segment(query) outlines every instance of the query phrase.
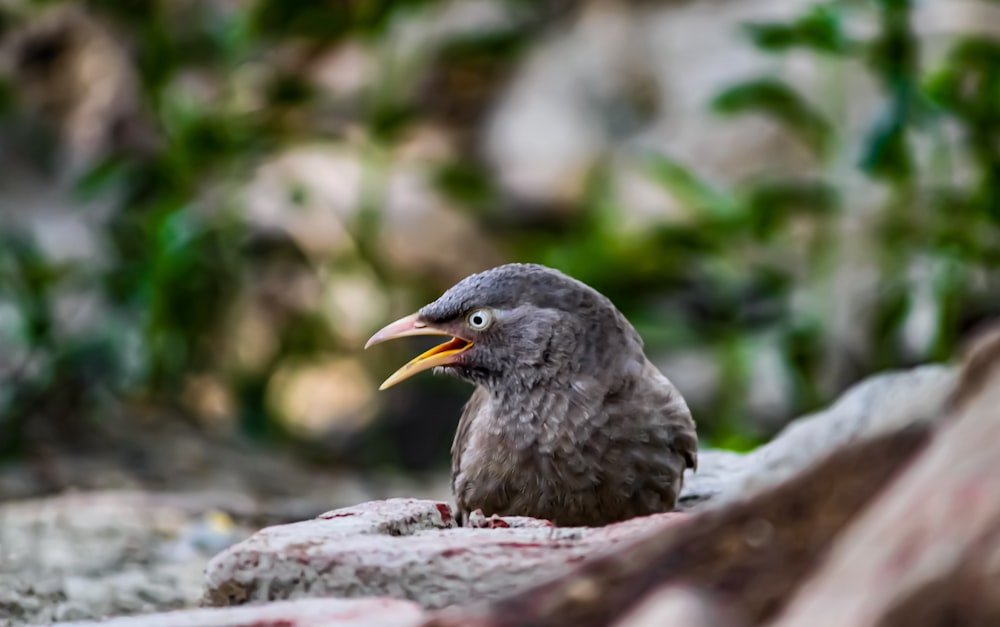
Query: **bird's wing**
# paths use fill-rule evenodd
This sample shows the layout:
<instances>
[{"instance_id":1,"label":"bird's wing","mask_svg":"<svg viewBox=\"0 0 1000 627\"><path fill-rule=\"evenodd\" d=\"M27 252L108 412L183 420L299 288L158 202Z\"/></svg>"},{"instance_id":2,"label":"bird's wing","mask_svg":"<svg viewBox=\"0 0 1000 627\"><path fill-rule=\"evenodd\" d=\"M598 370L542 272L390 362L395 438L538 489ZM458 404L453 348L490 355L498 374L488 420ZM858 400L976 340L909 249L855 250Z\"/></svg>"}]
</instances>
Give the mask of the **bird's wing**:
<instances>
[{"instance_id":1,"label":"bird's wing","mask_svg":"<svg viewBox=\"0 0 1000 627\"><path fill-rule=\"evenodd\" d=\"M684 459L687 467L697 471L698 440L695 423L686 405L681 398L682 407L677 407L668 413L668 419L676 429L673 439L673 447ZM679 399L680 394L676 393Z\"/></svg>"},{"instance_id":2,"label":"bird's wing","mask_svg":"<svg viewBox=\"0 0 1000 627\"><path fill-rule=\"evenodd\" d=\"M645 366L645 376L650 380L658 382L649 388L652 398L648 401L652 407L657 407L667 426L671 448L684 459L686 467L697 470L697 461L698 441L695 423L688 407L680 392L669 379L647 360Z\"/></svg>"}]
</instances>

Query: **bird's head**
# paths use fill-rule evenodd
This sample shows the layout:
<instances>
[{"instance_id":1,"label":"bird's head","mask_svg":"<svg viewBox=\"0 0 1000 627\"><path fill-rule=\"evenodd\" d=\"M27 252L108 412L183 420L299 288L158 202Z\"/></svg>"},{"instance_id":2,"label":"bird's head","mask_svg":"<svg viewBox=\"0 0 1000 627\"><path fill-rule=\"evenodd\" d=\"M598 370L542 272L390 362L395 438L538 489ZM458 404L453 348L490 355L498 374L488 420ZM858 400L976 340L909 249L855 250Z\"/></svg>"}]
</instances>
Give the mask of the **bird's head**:
<instances>
[{"instance_id":1,"label":"bird's head","mask_svg":"<svg viewBox=\"0 0 1000 627\"><path fill-rule=\"evenodd\" d=\"M416 357L394 373L379 388L385 389L420 372L434 368L444 368L471 382L489 387L496 385L533 386L543 382L572 381L576 374L613 370L624 361L641 353L642 343L634 329L608 299L587 285L551 268L532 264L507 264L467 277L452 287L438 299L414 313L388 325L371 337L365 347L396 338L419 335L444 335L452 339Z\"/></svg>"}]
</instances>

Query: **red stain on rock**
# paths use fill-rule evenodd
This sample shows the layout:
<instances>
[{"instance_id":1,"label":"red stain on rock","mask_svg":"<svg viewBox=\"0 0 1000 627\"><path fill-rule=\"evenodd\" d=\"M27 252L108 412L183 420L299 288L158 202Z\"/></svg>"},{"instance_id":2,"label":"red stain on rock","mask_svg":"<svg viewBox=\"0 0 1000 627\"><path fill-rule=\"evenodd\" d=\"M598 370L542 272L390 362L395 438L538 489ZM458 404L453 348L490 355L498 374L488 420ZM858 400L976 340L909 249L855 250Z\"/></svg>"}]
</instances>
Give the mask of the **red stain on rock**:
<instances>
[{"instance_id":1,"label":"red stain on rock","mask_svg":"<svg viewBox=\"0 0 1000 627\"><path fill-rule=\"evenodd\" d=\"M329 512L325 514L320 515L318 519L332 519L337 518L352 517L357 515L356 512L346 511L338 511Z\"/></svg>"},{"instance_id":2,"label":"red stain on rock","mask_svg":"<svg viewBox=\"0 0 1000 627\"><path fill-rule=\"evenodd\" d=\"M882 574L883 578L892 581L896 580L900 574L912 567L913 563L922 555L928 545L927 536L923 528L918 526L909 531L897 541L897 546L886 561Z\"/></svg>"},{"instance_id":3,"label":"red stain on rock","mask_svg":"<svg viewBox=\"0 0 1000 627\"><path fill-rule=\"evenodd\" d=\"M496 546L507 549L520 549L525 548L529 549L544 548L558 548L561 546L557 543L531 542L498 542Z\"/></svg>"},{"instance_id":4,"label":"red stain on rock","mask_svg":"<svg viewBox=\"0 0 1000 627\"><path fill-rule=\"evenodd\" d=\"M453 520L453 516L449 506L445 503L437 503L436 507L441 516L443 524L450 524Z\"/></svg>"},{"instance_id":5,"label":"red stain on rock","mask_svg":"<svg viewBox=\"0 0 1000 627\"><path fill-rule=\"evenodd\" d=\"M972 477L959 485L955 492L955 499L960 505L964 509L977 506L985 502L988 503L991 495L988 488L979 477Z\"/></svg>"}]
</instances>

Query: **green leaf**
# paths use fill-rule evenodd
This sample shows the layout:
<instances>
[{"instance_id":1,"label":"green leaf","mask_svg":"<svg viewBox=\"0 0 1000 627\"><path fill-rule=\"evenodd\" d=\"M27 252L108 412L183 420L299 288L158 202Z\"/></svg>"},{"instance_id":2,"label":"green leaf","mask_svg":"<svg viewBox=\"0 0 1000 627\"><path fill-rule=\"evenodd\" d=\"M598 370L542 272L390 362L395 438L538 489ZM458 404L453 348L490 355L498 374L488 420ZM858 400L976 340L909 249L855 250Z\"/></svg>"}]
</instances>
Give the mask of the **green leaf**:
<instances>
[{"instance_id":1,"label":"green leaf","mask_svg":"<svg viewBox=\"0 0 1000 627\"><path fill-rule=\"evenodd\" d=\"M8 79L4 78L0 78L0 115L7 115L14 108L16 93L14 87Z\"/></svg>"},{"instance_id":2,"label":"green leaf","mask_svg":"<svg viewBox=\"0 0 1000 627\"><path fill-rule=\"evenodd\" d=\"M900 111L898 102L892 102L883 111L871 128L860 162L860 167L873 177L901 181L909 177L912 171L912 164L908 148L906 118Z\"/></svg>"},{"instance_id":3,"label":"green leaf","mask_svg":"<svg viewBox=\"0 0 1000 627\"><path fill-rule=\"evenodd\" d=\"M129 169L126 163L119 159L109 158L101 161L85 173L75 182L75 192L82 200L90 200L124 183Z\"/></svg>"},{"instance_id":4,"label":"green leaf","mask_svg":"<svg viewBox=\"0 0 1000 627\"><path fill-rule=\"evenodd\" d=\"M966 147L978 171L978 186L970 198L979 209L993 220L1000 223L1000 127L1000 41L978 37L969 37L958 42L950 51L943 67L935 72L925 83L925 92L929 100L940 108L956 117L964 129Z\"/></svg>"},{"instance_id":5,"label":"green leaf","mask_svg":"<svg viewBox=\"0 0 1000 627\"><path fill-rule=\"evenodd\" d=\"M972 37L960 41L949 53L947 60L943 67L931 75L924 85L928 96L935 104L952 111L963 117L977 117L987 115L996 115L1000 108L1000 42L992 39Z\"/></svg>"},{"instance_id":6,"label":"green leaf","mask_svg":"<svg viewBox=\"0 0 1000 627\"><path fill-rule=\"evenodd\" d=\"M265 36L288 38L303 38L327 42L336 41L346 36L356 33L375 35L382 33L400 13L413 10L442 0L340 0L336 2L316 2L312 0L263 0L256 4L252 20L255 30Z\"/></svg>"},{"instance_id":7,"label":"green leaf","mask_svg":"<svg viewBox=\"0 0 1000 627\"><path fill-rule=\"evenodd\" d=\"M481 166L471 162L458 160L442 165L435 174L435 179L438 188L451 198L477 210L489 204L495 196L493 182Z\"/></svg>"},{"instance_id":8,"label":"green leaf","mask_svg":"<svg viewBox=\"0 0 1000 627\"><path fill-rule=\"evenodd\" d=\"M813 108L789 85L778 79L765 77L738 84L722 92L713 100L712 107L716 112L727 115L754 113L764 114L784 123L797 133L806 144L818 155L822 154L829 144L832 132L831 126L824 116Z\"/></svg>"},{"instance_id":9,"label":"green leaf","mask_svg":"<svg viewBox=\"0 0 1000 627\"><path fill-rule=\"evenodd\" d=\"M646 160L646 168L650 175L680 202L690 209L703 212L709 216L719 218L731 217L741 212L741 207L732 196L716 189L701 179L691 170L677 162L663 155L650 155Z\"/></svg>"},{"instance_id":10,"label":"green leaf","mask_svg":"<svg viewBox=\"0 0 1000 627\"><path fill-rule=\"evenodd\" d=\"M796 48L803 48L826 54L839 55L849 54L857 48L857 44L847 36L843 29L839 10L829 5L820 5L814 7L806 14L789 23L753 23L745 26L745 30L753 42L759 49L771 52L783 52Z\"/></svg>"},{"instance_id":11,"label":"green leaf","mask_svg":"<svg viewBox=\"0 0 1000 627\"><path fill-rule=\"evenodd\" d=\"M838 192L831 186L822 181L781 181L758 184L747 190L745 202L750 214L753 232L757 237L764 238L780 234L791 216L803 214L822 215L833 213L838 207Z\"/></svg>"}]
</instances>

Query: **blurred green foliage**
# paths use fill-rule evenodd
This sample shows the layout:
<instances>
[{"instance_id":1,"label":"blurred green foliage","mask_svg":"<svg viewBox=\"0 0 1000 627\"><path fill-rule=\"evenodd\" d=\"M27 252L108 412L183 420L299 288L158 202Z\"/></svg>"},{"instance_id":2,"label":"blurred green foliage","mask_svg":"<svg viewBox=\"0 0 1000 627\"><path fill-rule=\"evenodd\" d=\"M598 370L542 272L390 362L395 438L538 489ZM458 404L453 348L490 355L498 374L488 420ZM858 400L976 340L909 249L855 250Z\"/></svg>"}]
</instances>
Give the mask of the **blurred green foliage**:
<instances>
[{"instance_id":1,"label":"blurred green foliage","mask_svg":"<svg viewBox=\"0 0 1000 627\"><path fill-rule=\"evenodd\" d=\"M882 282L868 334L873 349L854 366L852 378L906 362L900 347L905 319L913 304L906 277L913 260L932 257L936 336L928 359L948 359L970 317L992 313L973 277L997 269L1000 210L1000 44L975 36L959 40L939 67L922 67L913 23L914 3L904 0L823 2L789 22L746 25L747 44L772 55L809 54L829 60L833 93L845 63L864 70L882 86L881 112L858 142L840 119L831 119L812 105L817 94L802 94L779 75L752 76L720 93L711 106L719 116L763 115L790 129L822 165L814 177L750 180L726 189L704 179L681 158L649 153L643 160L647 174L685 208L691 219L625 235L615 226L622 214L610 168L598 164L574 218L527 226L499 220L505 201L487 169L469 153L440 165L435 183L459 206L493 229L494 237L512 257L555 265L606 293L629 315L654 351L697 349L720 363L720 390L708 406L697 408L705 443L746 449L768 434L743 420L755 348L763 335L774 339L791 378L794 413L816 408L837 392L819 384L830 327L824 307L793 307L792 292L803 276L829 293L839 256L837 222L847 212L843 153L860 144L862 151L845 156L852 169L886 192L878 223ZM11 229L0 244L0 298L17 312L18 337L2 339L27 350L26 364L0 385L0 454L22 452L28 421L44 420L56 395L83 416L110 399L143 397L174 405L192 373L220 373L233 392L242 432L269 439L285 435L263 397L270 378L285 359L330 349L337 341L317 317L300 311L274 331L281 347L264 368L252 372L223 361L217 345L231 304L252 280L256 257L238 203L225 194L226 183L247 178L254 167L279 148L312 138L343 139L352 123L364 127L373 155L390 148L421 120L434 117L457 126L475 126L527 46L568 11L562 2L512 2L520 19L508 29L458 38L424 57L387 62L377 84L365 90L359 106L324 100L301 75L299 63L275 61L283 49L301 64L340 41L380 42L395 36L390 26L436 3L432 0L322 2L269 0L246 3L154 2L141 5L123 0L94 0L85 6L128 37L141 87L142 111L152 122L155 140L141 150L113 150L78 180L80 197L113 197L116 210L106 229L111 261L94 267L62 267L40 256L30 239ZM55 290L69 284L99 288L111 311L100 330L85 338L64 338L54 324ZM416 279L394 276L382 261L375 240L381 206L376 193L353 235L358 259L390 288ZM784 251L793 223L813 224L806 267L790 267ZM199 102L177 86L182 77L200 72L210 77L212 97ZM855 15L868 15L879 25L871 39L852 39L843 23ZM247 107L244 80L252 64L263 99ZM432 65L443 82L428 93L413 76ZM6 116L18 107L18 85L6 83L0 94ZM913 159L915 141L929 139L935 158L924 164ZM957 128L962 138L956 155L936 139ZM29 11L4 18L5 30L33 17ZM973 177L951 175L959 162L972 164ZM418 294L431 297L440 286L427 283ZM207 203L224 207L220 213L195 210Z\"/></svg>"}]
</instances>

